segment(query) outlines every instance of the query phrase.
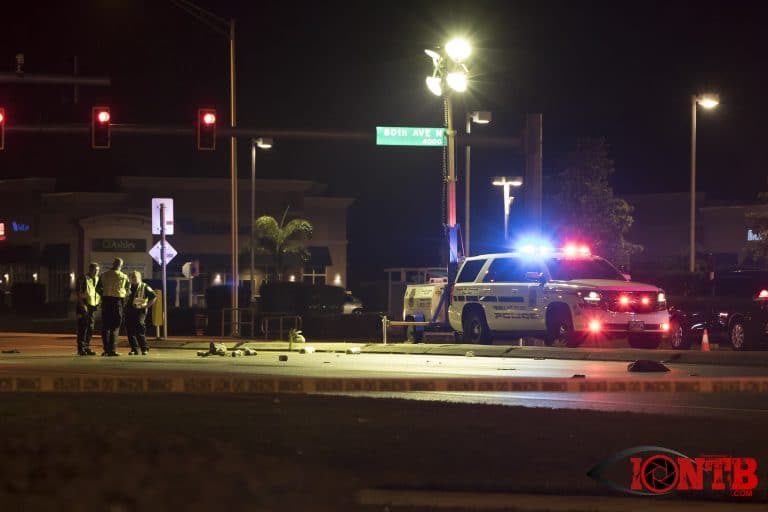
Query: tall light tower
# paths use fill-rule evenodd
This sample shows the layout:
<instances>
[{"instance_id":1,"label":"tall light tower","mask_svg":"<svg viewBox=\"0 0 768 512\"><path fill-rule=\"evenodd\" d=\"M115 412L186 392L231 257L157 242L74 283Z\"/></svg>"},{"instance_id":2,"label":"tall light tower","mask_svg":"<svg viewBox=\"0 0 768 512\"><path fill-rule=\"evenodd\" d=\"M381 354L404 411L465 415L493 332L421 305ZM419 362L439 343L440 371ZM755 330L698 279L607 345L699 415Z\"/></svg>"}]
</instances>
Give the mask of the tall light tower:
<instances>
[{"instance_id":1,"label":"tall light tower","mask_svg":"<svg viewBox=\"0 0 768 512\"><path fill-rule=\"evenodd\" d=\"M715 94L691 95L691 113L692 117L691 132L690 180L690 241L689 272L695 272L695 250L696 238L695 234L696 220L696 145L697 119L697 105L701 105L705 109L710 110L716 107L719 103L719 96Z\"/></svg>"},{"instance_id":2,"label":"tall light tower","mask_svg":"<svg viewBox=\"0 0 768 512\"><path fill-rule=\"evenodd\" d=\"M448 165L446 181L447 189L446 227L449 253L448 264L449 282L453 282L458 266L458 227L456 221L456 183L455 160L455 130L453 124L453 113L452 96L453 92L465 92L468 86L468 70L465 63L471 54L471 47L465 39L456 38L449 41L444 47L436 50L425 49L425 53L433 60L433 74L426 78L426 85L433 94L443 97L445 113L445 121L447 140L447 159Z\"/></svg>"}]
</instances>

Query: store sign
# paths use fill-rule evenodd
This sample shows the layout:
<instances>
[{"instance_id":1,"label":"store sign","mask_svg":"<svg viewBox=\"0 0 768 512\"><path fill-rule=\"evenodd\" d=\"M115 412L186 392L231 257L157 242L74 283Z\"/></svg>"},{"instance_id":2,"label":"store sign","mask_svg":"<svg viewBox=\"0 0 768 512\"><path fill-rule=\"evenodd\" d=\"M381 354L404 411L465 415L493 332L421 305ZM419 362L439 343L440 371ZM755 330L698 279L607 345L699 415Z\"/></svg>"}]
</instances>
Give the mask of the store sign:
<instances>
[{"instance_id":1,"label":"store sign","mask_svg":"<svg viewBox=\"0 0 768 512\"><path fill-rule=\"evenodd\" d=\"M92 250L95 252L142 252L146 251L146 239L126 239L105 238L101 239L92 239Z\"/></svg>"},{"instance_id":2,"label":"store sign","mask_svg":"<svg viewBox=\"0 0 768 512\"><path fill-rule=\"evenodd\" d=\"M11 223L12 231L17 233L21 233L30 232L31 228L29 224L22 223L20 222L12 221Z\"/></svg>"}]
</instances>

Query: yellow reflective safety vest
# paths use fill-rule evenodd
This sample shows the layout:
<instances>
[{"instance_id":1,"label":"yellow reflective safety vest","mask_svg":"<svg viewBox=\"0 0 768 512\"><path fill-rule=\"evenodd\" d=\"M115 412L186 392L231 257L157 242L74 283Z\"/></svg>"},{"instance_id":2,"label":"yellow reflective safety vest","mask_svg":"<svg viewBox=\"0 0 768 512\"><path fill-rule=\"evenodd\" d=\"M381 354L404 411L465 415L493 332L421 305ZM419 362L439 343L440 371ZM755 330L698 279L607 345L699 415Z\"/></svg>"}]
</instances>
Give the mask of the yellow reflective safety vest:
<instances>
[{"instance_id":1,"label":"yellow reflective safety vest","mask_svg":"<svg viewBox=\"0 0 768 512\"><path fill-rule=\"evenodd\" d=\"M83 297L87 305L94 307L99 305L101 301L101 297L97 293L96 289L99 278L98 276L91 277L87 275L84 278L84 285L82 290L81 288L81 293L83 293Z\"/></svg>"},{"instance_id":2,"label":"yellow reflective safety vest","mask_svg":"<svg viewBox=\"0 0 768 512\"><path fill-rule=\"evenodd\" d=\"M128 275L118 270L110 270L101 274L98 286L101 290L102 297L108 297L125 298L129 294L130 288Z\"/></svg>"}]
</instances>

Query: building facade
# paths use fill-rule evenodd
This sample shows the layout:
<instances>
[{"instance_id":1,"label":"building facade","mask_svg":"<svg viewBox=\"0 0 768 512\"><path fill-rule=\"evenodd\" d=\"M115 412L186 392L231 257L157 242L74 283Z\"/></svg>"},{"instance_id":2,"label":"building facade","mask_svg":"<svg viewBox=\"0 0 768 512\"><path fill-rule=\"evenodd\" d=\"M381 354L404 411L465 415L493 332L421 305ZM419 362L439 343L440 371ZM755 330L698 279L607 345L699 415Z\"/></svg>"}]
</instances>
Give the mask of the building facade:
<instances>
[{"instance_id":1,"label":"building facade","mask_svg":"<svg viewBox=\"0 0 768 512\"><path fill-rule=\"evenodd\" d=\"M138 177L118 177L110 191L88 192L66 190L54 179L24 179L0 181L0 278L0 289L7 294L15 282L37 282L45 284L47 302L68 301L77 276L85 270L90 262L97 262L107 270L115 257L124 258L124 270L139 270L148 279L159 279L161 268L148 253L160 239L151 230L151 200L156 197L173 199L174 234L166 239L178 255L168 264L169 291L176 306L200 305L207 287L231 282L230 181L225 179ZM271 215L279 221L288 208L288 219L303 218L313 223L313 238L307 242L310 257L307 262L297 258L289 262L286 279L347 286L347 211L353 199L325 196L325 186L311 181L295 180L255 180L255 216ZM251 181L242 179L238 187L239 278L243 286L250 287ZM260 255L255 258L253 280L257 288L264 279L274 278L275 269L270 256ZM195 277L185 277L181 269L186 262L194 262L200 274Z\"/></svg>"},{"instance_id":2,"label":"building facade","mask_svg":"<svg viewBox=\"0 0 768 512\"><path fill-rule=\"evenodd\" d=\"M688 270L690 244L690 195L686 193L666 193L636 195L623 197L634 207L634 222L627 239L644 246L644 251L632 256L632 269L660 271L669 270ZM761 203L728 203L709 201L704 193L697 193L696 231L696 258L698 270L713 270L717 268L752 265L750 246L755 243L754 235L750 233L747 215L753 212L768 212L768 205Z\"/></svg>"}]
</instances>

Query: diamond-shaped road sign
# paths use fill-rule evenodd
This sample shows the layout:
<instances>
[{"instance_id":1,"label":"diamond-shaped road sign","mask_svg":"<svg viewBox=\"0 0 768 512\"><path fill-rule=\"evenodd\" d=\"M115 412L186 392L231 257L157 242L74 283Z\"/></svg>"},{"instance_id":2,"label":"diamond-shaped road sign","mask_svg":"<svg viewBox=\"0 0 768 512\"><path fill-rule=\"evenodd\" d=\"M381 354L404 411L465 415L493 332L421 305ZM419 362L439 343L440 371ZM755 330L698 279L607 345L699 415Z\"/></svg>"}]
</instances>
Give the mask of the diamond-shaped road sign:
<instances>
[{"instance_id":1,"label":"diamond-shaped road sign","mask_svg":"<svg viewBox=\"0 0 768 512\"><path fill-rule=\"evenodd\" d=\"M162 265L161 254L161 247L162 241L158 241L148 252L157 263L158 265ZM177 251L172 247L167 240L165 243L165 263L167 264L177 255Z\"/></svg>"}]
</instances>

